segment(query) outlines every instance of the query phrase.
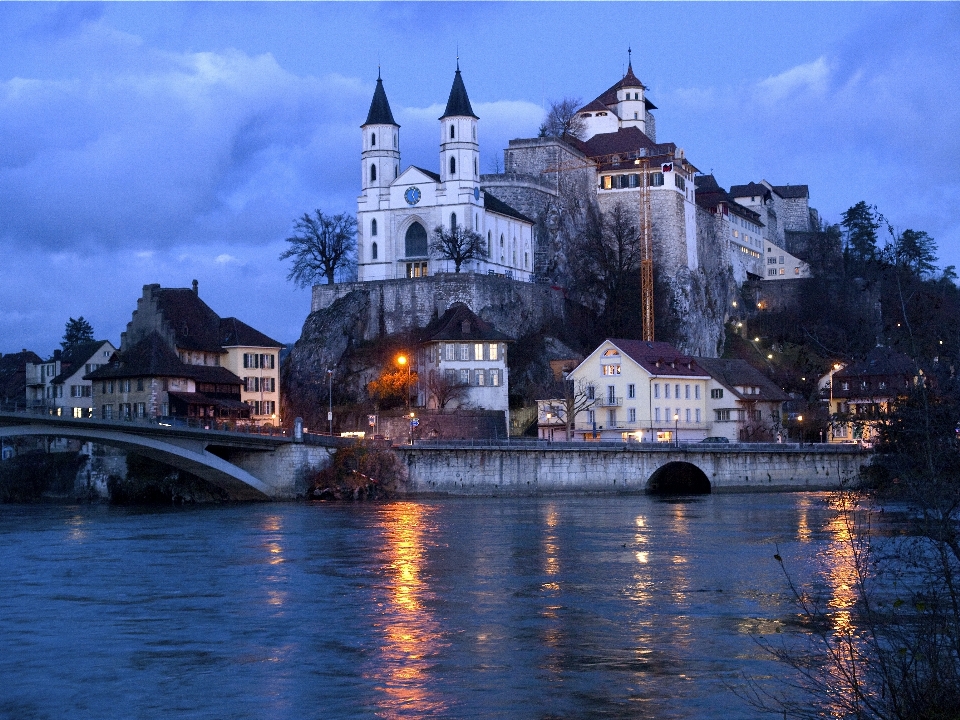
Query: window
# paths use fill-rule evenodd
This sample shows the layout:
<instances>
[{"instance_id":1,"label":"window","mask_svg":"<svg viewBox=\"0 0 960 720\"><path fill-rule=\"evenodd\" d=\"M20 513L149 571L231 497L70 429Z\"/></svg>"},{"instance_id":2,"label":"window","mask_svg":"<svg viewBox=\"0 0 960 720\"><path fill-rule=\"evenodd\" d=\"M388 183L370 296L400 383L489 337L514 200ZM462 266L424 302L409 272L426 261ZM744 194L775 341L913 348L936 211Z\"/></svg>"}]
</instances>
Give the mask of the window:
<instances>
[{"instance_id":1,"label":"window","mask_svg":"<svg viewBox=\"0 0 960 720\"><path fill-rule=\"evenodd\" d=\"M376 242L373 242L371 248L371 260L378 260L378 246Z\"/></svg>"},{"instance_id":2,"label":"window","mask_svg":"<svg viewBox=\"0 0 960 720\"><path fill-rule=\"evenodd\" d=\"M405 256L410 258L417 257L426 257L428 254L428 245L427 232L419 222L415 222L410 225L405 234Z\"/></svg>"},{"instance_id":3,"label":"window","mask_svg":"<svg viewBox=\"0 0 960 720\"><path fill-rule=\"evenodd\" d=\"M729 421L731 411L728 409L715 410L716 415L716 419L718 422Z\"/></svg>"},{"instance_id":4,"label":"window","mask_svg":"<svg viewBox=\"0 0 960 720\"><path fill-rule=\"evenodd\" d=\"M784 268L780 268L779 271L779 275L783 275L785 274L785 270Z\"/></svg>"},{"instance_id":5,"label":"window","mask_svg":"<svg viewBox=\"0 0 960 720\"><path fill-rule=\"evenodd\" d=\"M690 399L690 385L688 384L686 385L685 386L685 399Z\"/></svg>"},{"instance_id":6,"label":"window","mask_svg":"<svg viewBox=\"0 0 960 720\"><path fill-rule=\"evenodd\" d=\"M658 383L654 384L654 398L659 400L660 396L660 385L661 384Z\"/></svg>"},{"instance_id":7,"label":"window","mask_svg":"<svg viewBox=\"0 0 960 720\"><path fill-rule=\"evenodd\" d=\"M664 176L662 172L655 172L651 174L651 186L664 186Z\"/></svg>"},{"instance_id":8,"label":"window","mask_svg":"<svg viewBox=\"0 0 960 720\"><path fill-rule=\"evenodd\" d=\"M371 133L371 146L376 146L376 133Z\"/></svg>"},{"instance_id":9,"label":"window","mask_svg":"<svg viewBox=\"0 0 960 720\"><path fill-rule=\"evenodd\" d=\"M134 404L134 416L141 419L146 417L146 406L144 402L139 402Z\"/></svg>"},{"instance_id":10,"label":"window","mask_svg":"<svg viewBox=\"0 0 960 720\"><path fill-rule=\"evenodd\" d=\"M457 226L457 218L456 213L451 213L450 220L450 224L451 230L456 230Z\"/></svg>"},{"instance_id":11,"label":"window","mask_svg":"<svg viewBox=\"0 0 960 720\"><path fill-rule=\"evenodd\" d=\"M143 378L138 378L137 381L137 391L143 391L144 389L144 382Z\"/></svg>"},{"instance_id":12,"label":"window","mask_svg":"<svg viewBox=\"0 0 960 720\"><path fill-rule=\"evenodd\" d=\"M476 382L477 386L485 386L485 371L479 368L476 372Z\"/></svg>"},{"instance_id":13,"label":"window","mask_svg":"<svg viewBox=\"0 0 960 720\"><path fill-rule=\"evenodd\" d=\"M498 360L498 344L492 342L489 346L489 359L493 361Z\"/></svg>"},{"instance_id":14,"label":"window","mask_svg":"<svg viewBox=\"0 0 960 720\"><path fill-rule=\"evenodd\" d=\"M370 178L371 182L375 182L377 179L377 173L376 166L375 164L371 164L370 169Z\"/></svg>"},{"instance_id":15,"label":"window","mask_svg":"<svg viewBox=\"0 0 960 720\"><path fill-rule=\"evenodd\" d=\"M108 404L104 404L101 409L101 417L108 420L113 419L114 415L113 410L113 405Z\"/></svg>"},{"instance_id":16,"label":"window","mask_svg":"<svg viewBox=\"0 0 960 720\"><path fill-rule=\"evenodd\" d=\"M636 422L636 409L634 408L629 408L628 411L628 422L632 423Z\"/></svg>"},{"instance_id":17,"label":"window","mask_svg":"<svg viewBox=\"0 0 960 720\"><path fill-rule=\"evenodd\" d=\"M629 384L628 387L628 398L635 398L635 384Z\"/></svg>"},{"instance_id":18,"label":"window","mask_svg":"<svg viewBox=\"0 0 960 720\"><path fill-rule=\"evenodd\" d=\"M685 411L685 422L690 423L691 421L691 410L692 409L688 408Z\"/></svg>"},{"instance_id":19,"label":"window","mask_svg":"<svg viewBox=\"0 0 960 720\"><path fill-rule=\"evenodd\" d=\"M621 371L621 365L602 365L602 374L608 376L616 375L620 375Z\"/></svg>"},{"instance_id":20,"label":"window","mask_svg":"<svg viewBox=\"0 0 960 720\"><path fill-rule=\"evenodd\" d=\"M723 388L715 388L710 390L710 397L713 399L719 399L723 398Z\"/></svg>"},{"instance_id":21,"label":"window","mask_svg":"<svg viewBox=\"0 0 960 720\"><path fill-rule=\"evenodd\" d=\"M593 385L588 385L586 390L587 394L587 399L591 400L595 399L595 389Z\"/></svg>"},{"instance_id":22,"label":"window","mask_svg":"<svg viewBox=\"0 0 960 720\"><path fill-rule=\"evenodd\" d=\"M455 358L455 345L452 343L446 343L444 346L444 359L447 361L453 361Z\"/></svg>"},{"instance_id":23,"label":"window","mask_svg":"<svg viewBox=\"0 0 960 720\"><path fill-rule=\"evenodd\" d=\"M588 422L591 426L595 424L595 411L593 410L588 410L587 413L588 418Z\"/></svg>"},{"instance_id":24,"label":"window","mask_svg":"<svg viewBox=\"0 0 960 720\"><path fill-rule=\"evenodd\" d=\"M753 414L754 416L754 420L758 422L762 420L762 411L760 410L755 410Z\"/></svg>"},{"instance_id":25,"label":"window","mask_svg":"<svg viewBox=\"0 0 960 720\"><path fill-rule=\"evenodd\" d=\"M488 258L492 253L492 232L488 230L487 247L487 252Z\"/></svg>"},{"instance_id":26,"label":"window","mask_svg":"<svg viewBox=\"0 0 960 720\"><path fill-rule=\"evenodd\" d=\"M601 181L601 189L612 189L613 185L613 176L602 176Z\"/></svg>"},{"instance_id":27,"label":"window","mask_svg":"<svg viewBox=\"0 0 960 720\"><path fill-rule=\"evenodd\" d=\"M675 385L675 393L674 395L675 399L680 399L681 393L680 389L680 385L679 383Z\"/></svg>"},{"instance_id":28,"label":"window","mask_svg":"<svg viewBox=\"0 0 960 720\"><path fill-rule=\"evenodd\" d=\"M607 399L609 403L614 403L616 400L616 393L615 386L611 385L607 385Z\"/></svg>"},{"instance_id":29,"label":"window","mask_svg":"<svg viewBox=\"0 0 960 720\"><path fill-rule=\"evenodd\" d=\"M681 190L685 190L685 180L683 176L678 173L674 174L675 186Z\"/></svg>"},{"instance_id":30,"label":"window","mask_svg":"<svg viewBox=\"0 0 960 720\"><path fill-rule=\"evenodd\" d=\"M461 361L469 361L469 344L465 343L461 343L459 346L458 359Z\"/></svg>"},{"instance_id":31,"label":"window","mask_svg":"<svg viewBox=\"0 0 960 720\"><path fill-rule=\"evenodd\" d=\"M474 360L480 361L484 359L484 343L474 343Z\"/></svg>"},{"instance_id":32,"label":"window","mask_svg":"<svg viewBox=\"0 0 960 720\"><path fill-rule=\"evenodd\" d=\"M455 125L451 123L450 128L450 138L453 139L455 138Z\"/></svg>"},{"instance_id":33,"label":"window","mask_svg":"<svg viewBox=\"0 0 960 720\"><path fill-rule=\"evenodd\" d=\"M462 385L469 385L469 369L460 369L459 374L459 383Z\"/></svg>"},{"instance_id":34,"label":"window","mask_svg":"<svg viewBox=\"0 0 960 720\"><path fill-rule=\"evenodd\" d=\"M500 370L496 369L492 369L490 372L490 384L493 386L500 386Z\"/></svg>"},{"instance_id":35,"label":"window","mask_svg":"<svg viewBox=\"0 0 960 720\"><path fill-rule=\"evenodd\" d=\"M769 265L776 265L777 261L775 257L769 257L767 261L768 266Z\"/></svg>"},{"instance_id":36,"label":"window","mask_svg":"<svg viewBox=\"0 0 960 720\"><path fill-rule=\"evenodd\" d=\"M795 267L794 270L795 275L799 275L800 273L800 269L799 267Z\"/></svg>"},{"instance_id":37,"label":"window","mask_svg":"<svg viewBox=\"0 0 960 720\"><path fill-rule=\"evenodd\" d=\"M779 264L784 264L784 256L780 255L782 256L779 256Z\"/></svg>"},{"instance_id":38,"label":"window","mask_svg":"<svg viewBox=\"0 0 960 720\"><path fill-rule=\"evenodd\" d=\"M371 220L371 236L376 237L378 234L377 221L375 218Z\"/></svg>"},{"instance_id":39,"label":"window","mask_svg":"<svg viewBox=\"0 0 960 720\"><path fill-rule=\"evenodd\" d=\"M478 174L478 165L477 160L478 159L474 158L474 173L476 177Z\"/></svg>"},{"instance_id":40,"label":"window","mask_svg":"<svg viewBox=\"0 0 960 720\"><path fill-rule=\"evenodd\" d=\"M607 417L608 425L611 427L615 427L617 423L616 416L617 411L614 409L608 409L608 413Z\"/></svg>"},{"instance_id":41,"label":"window","mask_svg":"<svg viewBox=\"0 0 960 720\"><path fill-rule=\"evenodd\" d=\"M73 407L72 417L78 419L84 417L84 409L79 407Z\"/></svg>"},{"instance_id":42,"label":"window","mask_svg":"<svg viewBox=\"0 0 960 720\"><path fill-rule=\"evenodd\" d=\"M665 383L664 386L664 396L665 400L670 398L670 393L671 387L669 383Z\"/></svg>"},{"instance_id":43,"label":"window","mask_svg":"<svg viewBox=\"0 0 960 720\"><path fill-rule=\"evenodd\" d=\"M699 408L695 410L695 419L696 423L700 423L701 421L701 411Z\"/></svg>"},{"instance_id":44,"label":"window","mask_svg":"<svg viewBox=\"0 0 960 720\"><path fill-rule=\"evenodd\" d=\"M658 407L654 409L655 415L655 422L660 422L661 418L661 411L659 407Z\"/></svg>"},{"instance_id":45,"label":"window","mask_svg":"<svg viewBox=\"0 0 960 720\"><path fill-rule=\"evenodd\" d=\"M770 268L768 271L768 276L776 276L777 272L776 268Z\"/></svg>"},{"instance_id":46,"label":"window","mask_svg":"<svg viewBox=\"0 0 960 720\"><path fill-rule=\"evenodd\" d=\"M699 400L700 398L700 386L695 384L694 389L695 399Z\"/></svg>"},{"instance_id":47,"label":"window","mask_svg":"<svg viewBox=\"0 0 960 720\"><path fill-rule=\"evenodd\" d=\"M456 158L454 157L450 157L449 168L450 166L450 174L455 176L456 172Z\"/></svg>"}]
</instances>

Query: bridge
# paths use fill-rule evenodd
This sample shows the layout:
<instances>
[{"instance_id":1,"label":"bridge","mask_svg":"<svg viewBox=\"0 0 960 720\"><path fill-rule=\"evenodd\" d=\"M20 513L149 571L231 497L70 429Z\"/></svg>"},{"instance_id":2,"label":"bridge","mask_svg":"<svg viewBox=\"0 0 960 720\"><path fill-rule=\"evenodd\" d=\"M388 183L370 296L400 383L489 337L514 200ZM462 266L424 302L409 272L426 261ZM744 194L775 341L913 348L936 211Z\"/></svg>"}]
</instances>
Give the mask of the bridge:
<instances>
[{"instance_id":1,"label":"bridge","mask_svg":"<svg viewBox=\"0 0 960 720\"><path fill-rule=\"evenodd\" d=\"M856 445L752 443L723 444L603 443L522 441L495 445L464 442L424 443L400 449L408 464L410 492L467 495L562 493L659 492L715 492L833 489L857 477L861 467L869 463L870 453Z\"/></svg>"},{"instance_id":2,"label":"bridge","mask_svg":"<svg viewBox=\"0 0 960 720\"><path fill-rule=\"evenodd\" d=\"M338 442L329 438L312 438L309 445L284 436L177 426L155 422L118 421L0 412L0 437L57 437L97 443L129 451L191 473L227 491L231 498L242 500L264 500L295 496L298 492L294 485L299 470L327 461L330 455L325 446L335 447Z\"/></svg>"}]
</instances>

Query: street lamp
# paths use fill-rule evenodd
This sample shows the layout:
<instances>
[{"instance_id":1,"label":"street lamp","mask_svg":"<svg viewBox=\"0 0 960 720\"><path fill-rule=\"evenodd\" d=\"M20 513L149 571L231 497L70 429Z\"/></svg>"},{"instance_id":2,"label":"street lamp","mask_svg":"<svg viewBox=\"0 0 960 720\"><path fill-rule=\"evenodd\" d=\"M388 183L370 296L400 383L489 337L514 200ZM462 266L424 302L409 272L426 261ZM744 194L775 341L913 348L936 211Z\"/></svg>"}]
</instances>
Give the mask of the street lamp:
<instances>
[{"instance_id":1,"label":"street lamp","mask_svg":"<svg viewBox=\"0 0 960 720\"><path fill-rule=\"evenodd\" d=\"M409 395L411 375L410 364L408 357L402 354L397 357L397 364L402 367L405 366L407 370L405 389L406 410L410 410L410 400Z\"/></svg>"},{"instance_id":2,"label":"street lamp","mask_svg":"<svg viewBox=\"0 0 960 720\"><path fill-rule=\"evenodd\" d=\"M679 417L679 413L675 411L674 415L675 427L675 446L679 448L679 438L678 431Z\"/></svg>"},{"instance_id":3,"label":"street lamp","mask_svg":"<svg viewBox=\"0 0 960 720\"><path fill-rule=\"evenodd\" d=\"M802 448L803 445L803 441L802 426L803 416L798 414L797 419L799 438L799 443Z\"/></svg>"},{"instance_id":4,"label":"street lamp","mask_svg":"<svg viewBox=\"0 0 960 720\"><path fill-rule=\"evenodd\" d=\"M333 434L332 429L332 421L333 417L332 410L332 378L333 370L328 368L327 370L328 380L328 415L329 433L332 438Z\"/></svg>"}]
</instances>

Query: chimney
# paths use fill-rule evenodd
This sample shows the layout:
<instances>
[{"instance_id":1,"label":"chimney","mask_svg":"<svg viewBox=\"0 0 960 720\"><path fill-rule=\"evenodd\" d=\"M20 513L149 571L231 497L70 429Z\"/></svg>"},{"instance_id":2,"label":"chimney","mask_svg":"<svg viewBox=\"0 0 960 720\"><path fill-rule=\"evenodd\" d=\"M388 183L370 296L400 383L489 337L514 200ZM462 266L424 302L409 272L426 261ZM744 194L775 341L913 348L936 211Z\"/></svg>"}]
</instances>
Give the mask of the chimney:
<instances>
[{"instance_id":1,"label":"chimney","mask_svg":"<svg viewBox=\"0 0 960 720\"><path fill-rule=\"evenodd\" d=\"M53 359L56 361L61 359L62 354L62 350L57 349L59 350L54 350Z\"/></svg>"},{"instance_id":2,"label":"chimney","mask_svg":"<svg viewBox=\"0 0 960 720\"><path fill-rule=\"evenodd\" d=\"M194 279L192 282L192 288L194 293L198 295L198 280Z\"/></svg>"}]
</instances>

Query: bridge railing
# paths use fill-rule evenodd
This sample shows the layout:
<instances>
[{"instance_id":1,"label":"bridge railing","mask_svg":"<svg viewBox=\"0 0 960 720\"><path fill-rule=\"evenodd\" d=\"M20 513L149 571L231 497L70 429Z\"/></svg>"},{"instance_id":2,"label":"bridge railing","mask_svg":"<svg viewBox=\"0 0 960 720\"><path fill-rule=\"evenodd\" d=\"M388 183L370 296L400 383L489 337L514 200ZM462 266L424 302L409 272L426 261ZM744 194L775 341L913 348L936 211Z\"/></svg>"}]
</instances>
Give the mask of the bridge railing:
<instances>
[{"instance_id":1,"label":"bridge railing","mask_svg":"<svg viewBox=\"0 0 960 720\"><path fill-rule=\"evenodd\" d=\"M212 430L252 435L276 437L289 437L292 433L287 428L258 426L234 421L224 421L213 418L197 418L163 417L147 418L122 416L108 419L86 416L78 418L65 414L57 416L56 408L42 407L33 407L18 403L0 404L0 412L40 417L51 417L61 421L75 421L80 422L99 421L112 424L125 424L144 427L167 427Z\"/></svg>"},{"instance_id":2,"label":"bridge railing","mask_svg":"<svg viewBox=\"0 0 960 720\"><path fill-rule=\"evenodd\" d=\"M467 447L476 448L555 449L594 449L636 451L683 452L763 452L768 453L806 451L846 453L863 450L861 446L851 444L811 443L738 443L654 442L594 441L553 441L542 439L487 438L452 440L424 440L416 439L412 446L406 438L393 438L393 447L401 448L448 449Z\"/></svg>"}]
</instances>

